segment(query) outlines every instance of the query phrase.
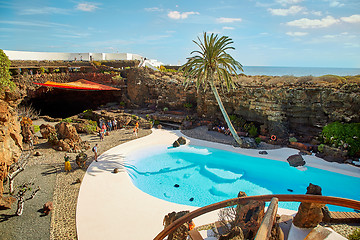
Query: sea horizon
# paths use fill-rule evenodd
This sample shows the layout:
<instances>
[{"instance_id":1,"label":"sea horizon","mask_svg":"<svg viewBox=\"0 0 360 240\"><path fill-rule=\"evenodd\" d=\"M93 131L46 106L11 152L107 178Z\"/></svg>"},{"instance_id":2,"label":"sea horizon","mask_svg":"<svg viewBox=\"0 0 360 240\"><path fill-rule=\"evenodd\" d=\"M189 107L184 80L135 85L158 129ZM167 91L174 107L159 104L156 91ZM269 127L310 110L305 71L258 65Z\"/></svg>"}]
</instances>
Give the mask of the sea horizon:
<instances>
[{"instance_id":1,"label":"sea horizon","mask_svg":"<svg viewBox=\"0 0 360 240\"><path fill-rule=\"evenodd\" d=\"M360 75L360 68L351 68L329 67L295 67L273 66L243 66L243 70L244 70L243 74L252 76L256 75L279 76L284 76L286 75L299 77L304 76L315 76L330 75L347 76L351 76Z\"/></svg>"}]
</instances>

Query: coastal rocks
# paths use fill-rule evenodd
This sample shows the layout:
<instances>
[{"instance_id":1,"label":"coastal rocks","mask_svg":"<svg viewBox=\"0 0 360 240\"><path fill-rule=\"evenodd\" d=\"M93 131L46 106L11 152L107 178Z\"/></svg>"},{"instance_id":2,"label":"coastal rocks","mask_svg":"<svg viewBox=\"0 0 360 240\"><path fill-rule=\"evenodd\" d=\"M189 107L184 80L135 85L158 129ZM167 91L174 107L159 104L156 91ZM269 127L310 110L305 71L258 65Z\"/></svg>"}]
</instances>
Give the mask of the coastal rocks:
<instances>
[{"instance_id":1,"label":"coastal rocks","mask_svg":"<svg viewBox=\"0 0 360 240\"><path fill-rule=\"evenodd\" d=\"M243 142L241 146L243 148L253 148L253 149L257 148L257 145L254 139L253 138L245 137L241 139L243 140Z\"/></svg>"},{"instance_id":2,"label":"coastal rocks","mask_svg":"<svg viewBox=\"0 0 360 240\"><path fill-rule=\"evenodd\" d=\"M17 90L12 91L0 89L0 200L3 193L3 182L6 178L10 167L13 163L17 162L21 154L23 148L22 143L21 129L17 114L15 108L17 105L20 98L20 94L17 94Z\"/></svg>"},{"instance_id":3,"label":"coastal rocks","mask_svg":"<svg viewBox=\"0 0 360 240\"><path fill-rule=\"evenodd\" d=\"M299 207L298 211L294 218L293 223L296 227L303 228L313 228L315 227L322 221L323 217L322 209L325 205L326 204L310 203L301 203ZM307 190L306 194L318 195L322 195L320 186L314 185L310 183L308 187L307 186Z\"/></svg>"},{"instance_id":4,"label":"coastal rocks","mask_svg":"<svg viewBox=\"0 0 360 240\"><path fill-rule=\"evenodd\" d=\"M287 162L288 161L290 166L295 167L304 166L306 163L301 155L297 154L293 155L292 155L287 158Z\"/></svg>"}]
</instances>

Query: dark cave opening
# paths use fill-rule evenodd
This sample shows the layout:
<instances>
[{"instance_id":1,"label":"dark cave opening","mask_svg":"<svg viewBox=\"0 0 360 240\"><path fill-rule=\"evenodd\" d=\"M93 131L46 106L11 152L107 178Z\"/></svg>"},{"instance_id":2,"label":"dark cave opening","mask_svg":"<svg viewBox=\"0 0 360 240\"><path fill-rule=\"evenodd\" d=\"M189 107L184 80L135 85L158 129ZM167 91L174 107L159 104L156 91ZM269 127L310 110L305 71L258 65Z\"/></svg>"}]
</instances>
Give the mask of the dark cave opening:
<instances>
[{"instance_id":1,"label":"dark cave opening","mask_svg":"<svg viewBox=\"0 0 360 240\"><path fill-rule=\"evenodd\" d=\"M80 113L86 110L90 109L95 110L102 105L104 105L111 102L115 102L119 103L121 100L121 91L77 91L58 89L52 89L49 91L44 88L40 88L35 92L34 97L27 97L22 103L23 106L30 106L42 115L47 115L51 117L58 118L66 118Z\"/></svg>"}]
</instances>

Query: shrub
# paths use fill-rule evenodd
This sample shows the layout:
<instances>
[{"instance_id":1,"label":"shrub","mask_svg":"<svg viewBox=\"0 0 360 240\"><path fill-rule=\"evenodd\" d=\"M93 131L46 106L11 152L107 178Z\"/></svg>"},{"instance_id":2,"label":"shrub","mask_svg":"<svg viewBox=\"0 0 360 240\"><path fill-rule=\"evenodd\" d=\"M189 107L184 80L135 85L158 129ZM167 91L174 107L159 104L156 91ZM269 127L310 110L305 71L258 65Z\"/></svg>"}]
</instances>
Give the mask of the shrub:
<instances>
[{"instance_id":1,"label":"shrub","mask_svg":"<svg viewBox=\"0 0 360 240\"><path fill-rule=\"evenodd\" d=\"M123 107L125 106L125 102L120 102L119 105Z\"/></svg>"},{"instance_id":2,"label":"shrub","mask_svg":"<svg viewBox=\"0 0 360 240\"><path fill-rule=\"evenodd\" d=\"M101 62L97 61L93 61L93 64L96 66L101 66Z\"/></svg>"},{"instance_id":3,"label":"shrub","mask_svg":"<svg viewBox=\"0 0 360 240\"><path fill-rule=\"evenodd\" d=\"M90 120L89 119L88 124L85 125L85 129L87 133L92 133L96 132L97 128L97 122L95 121Z\"/></svg>"},{"instance_id":4,"label":"shrub","mask_svg":"<svg viewBox=\"0 0 360 240\"><path fill-rule=\"evenodd\" d=\"M64 118L66 119L62 119L61 122L64 122L71 123L74 121L70 118Z\"/></svg>"},{"instance_id":5,"label":"shrub","mask_svg":"<svg viewBox=\"0 0 360 240\"><path fill-rule=\"evenodd\" d=\"M164 107L163 110L165 112L169 110L167 107Z\"/></svg>"},{"instance_id":6,"label":"shrub","mask_svg":"<svg viewBox=\"0 0 360 240\"><path fill-rule=\"evenodd\" d=\"M30 106L18 106L17 108L18 116L23 117L27 117L33 119L37 119L39 117L40 113L41 112L36 110L31 106L33 105L28 105Z\"/></svg>"},{"instance_id":7,"label":"shrub","mask_svg":"<svg viewBox=\"0 0 360 240\"><path fill-rule=\"evenodd\" d=\"M322 142L331 146L338 147L343 147L348 149L350 156L353 156L360 152L360 123L345 123L335 122L327 125L323 128L321 135Z\"/></svg>"},{"instance_id":8,"label":"shrub","mask_svg":"<svg viewBox=\"0 0 360 240\"><path fill-rule=\"evenodd\" d=\"M320 144L318 147L318 151L321 152L323 152L324 148L324 144Z\"/></svg>"},{"instance_id":9,"label":"shrub","mask_svg":"<svg viewBox=\"0 0 360 240\"><path fill-rule=\"evenodd\" d=\"M34 129L34 131L35 133L40 131L40 127L38 125L33 125Z\"/></svg>"},{"instance_id":10,"label":"shrub","mask_svg":"<svg viewBox=\"0 0 360 240\"><path fill-rule=\"evenodd\" d=\"M356 228L352 233L348 235L348 239L351 240L360 240L360 228Z\"/></svg>"},{"instance_id":11,"label":"shrub","mask_svg":"<svg viewBox=\"0 0 360 240\"><path fill-rule=\"evenodd\" d=\"M14 90L16 86L15 85L11 80L11 77L9 69L11 63L6 54L0 48L0 91L3 91L7 86L10 90Z\"/></svg>"},{"instance_id":12,"label":"shrub","mask_svg":"<svg viewBox=\"0 0 360 240\"><path fill-rule=\"evenodd\" d=\"M186 103L185 102L184 107L189 110L190 109L193 107L192 103Z\"/></svg>"},{"instance_id":13,"label":"shrub","mask_svg":"<svg viewBox=\"0 0 360 240\"><path fill-rule=\"evenodd\" d=\"M294 137L290 137L289 140L289 142L297 142L297 139Z\"/></svg>"},{"instance_id":14,"label":"shrub","mask_svg":"<svg viewBox=\"0 0 360 240\"><path fill-rule=\"evenodd\" d=\"M260 144L262 140L261 139L260 137L256 137L255 140L256 144Z\"/></svg>"}]
</instances>

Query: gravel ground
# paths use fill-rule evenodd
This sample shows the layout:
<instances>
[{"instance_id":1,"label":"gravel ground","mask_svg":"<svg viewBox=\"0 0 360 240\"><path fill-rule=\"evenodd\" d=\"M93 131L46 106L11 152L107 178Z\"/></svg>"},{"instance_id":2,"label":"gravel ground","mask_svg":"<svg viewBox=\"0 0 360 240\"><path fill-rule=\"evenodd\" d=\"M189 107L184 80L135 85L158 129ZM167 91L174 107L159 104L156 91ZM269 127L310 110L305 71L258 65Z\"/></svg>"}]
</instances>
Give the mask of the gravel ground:
<instances>
[{"instance_id":1,"label":"gravel ground","mask_svg":"<svg viewBox=\"0 0 360 240\"><path fill-rule=\"evenodd\" d=\"M85 169L81 169L76 165L75 160L76 153L68 153L71 159L71 165L73 170L69 173L64 172L64 152L55 151L51 147L45 140L40 139L39 144L35 144L35 151L42 153L39 157L32 156L25 170L15 178L15 186L27 181L32 180L36 186L40 186L41 189L35 197L25 203L24 211L22 216L15 216L16 204L14 203L12 209L0 211L0 240L30 239L77 239L75 217L78 192L81 184L76 182L77 179L82 180L86 170L94 158L91 148L85 152L89 157ZM135 138L132 133L132 129L115 130L102 141L95 135L81 135L82 140L88 141L91 147L97 143L100 154L111 148ZM186 135L190 137L227 144L235 144L233 138L224 134L212 131L207 131L207 127L199 127L194 129L181 131ZM331 227L345 237L354 230L356 226L341 224L331 224ZM53 201L54 207L49 216L44 216L41 212L43 204L48 201ZM151 133L151 130L146 130L140 129L139 133L139 137L145 136ZM260 149L266 149L279 148L277 146L262 144ZM41 120L33 124L39 125L45 122ZM5 197L8 190L5 188Z\"/></svg>"}]
</instances>

